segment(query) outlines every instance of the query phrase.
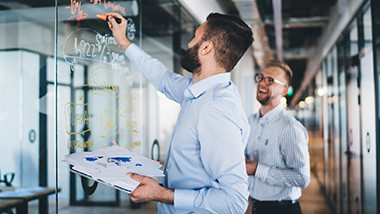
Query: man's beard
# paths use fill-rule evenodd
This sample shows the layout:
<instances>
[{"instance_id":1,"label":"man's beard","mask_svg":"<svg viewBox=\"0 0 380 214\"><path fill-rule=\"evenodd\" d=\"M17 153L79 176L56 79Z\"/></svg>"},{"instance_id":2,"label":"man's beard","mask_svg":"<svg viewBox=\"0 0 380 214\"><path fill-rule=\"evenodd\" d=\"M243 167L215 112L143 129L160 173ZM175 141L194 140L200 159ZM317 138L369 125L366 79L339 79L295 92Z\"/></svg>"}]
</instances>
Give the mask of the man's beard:
<instances>
[{"instance_id":1,"label":"man's beard","mask_svg":"<svg viewBox=\"0 0 380 214\"><path fill-rule=\"evenodd\" d=\"M192 47L187 49L186 54L182 57L181 62L181 67L188 71L192 73L196 73L200 71L200 63L198 55L198 51L200 46L200 42L197 43L197 44Z\"/></svg>"},{"instance_id":2,"label":"man's beard","mask_svg":"<svg viewBox=\"0 0 380 214\"><path fill-rule=\"evenodd\" d=\"M270 98L271 98L269 94L266 95L268 96L263 97L259 97L259 95L257 92L256 98L258 102L262 105L266 105L270 102Z\"/></svg>"},{"instance_id":3,"label":"man's beard","mask_svg":"<svg viewBox=\"0 0 380 214\"><path fill-rule=\"evenodd\" d=\"M257 99L260 104L263 105L267 105L269 103L270 97L268 96L263 99L259 99L261 100Z\"/></svg>"}]
</instances>

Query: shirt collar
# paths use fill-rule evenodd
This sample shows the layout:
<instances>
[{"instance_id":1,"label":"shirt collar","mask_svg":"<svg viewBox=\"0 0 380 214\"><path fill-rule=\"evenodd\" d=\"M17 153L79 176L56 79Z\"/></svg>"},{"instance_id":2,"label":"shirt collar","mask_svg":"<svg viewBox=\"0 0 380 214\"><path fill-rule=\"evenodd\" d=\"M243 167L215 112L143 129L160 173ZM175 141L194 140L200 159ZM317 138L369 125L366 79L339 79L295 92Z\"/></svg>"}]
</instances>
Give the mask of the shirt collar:
<instances>
[{"instance_id":1,"label":"shirt collar","mask_svg":"<svg viewBox=\"0 0 380 214\"><path fill-rule=\"evenodd\" d=\"M260 114L259 112L258 116L260 119L260 121L264 122L268 122L274 119L278 114L279 113L283 110L282 104L281 103L279 104L274 108L265 114L264 116L260 118ZM260 110L261 112L261 109Z\"/></svg>"},{"instance_id":2,"label":"shirt collar","mask_svg":"<svg viewBox=\"0 0 380 214\"><path fill-rule=\"evenodd\" d=\"M193 98L197 98L208 89L217 84L222 84L224 83L229 84L230 82L230 73L221 73L206 78L196 83L189 86L188 89L190 93L185 93L185 96L188 97Z\"/></svg>"}]
</instances>

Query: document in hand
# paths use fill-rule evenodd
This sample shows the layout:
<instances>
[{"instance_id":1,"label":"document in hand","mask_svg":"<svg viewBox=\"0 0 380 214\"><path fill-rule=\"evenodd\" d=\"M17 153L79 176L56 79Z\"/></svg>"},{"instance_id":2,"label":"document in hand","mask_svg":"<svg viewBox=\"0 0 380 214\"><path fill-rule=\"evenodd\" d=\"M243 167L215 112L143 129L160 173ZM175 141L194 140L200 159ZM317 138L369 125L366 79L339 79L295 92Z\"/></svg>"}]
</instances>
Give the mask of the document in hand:
<instances>
[{"instance_id":1,"label":"document in hand","mask_svg":"<svg viewBox=\"0 0 380 214\"><path fill-rule=\"evenodd\" d=\"M132 179L127 176L128 173L134 173L151 177L160 176L164 176L164 175L161 169L162 165L152 160L140 155L134 153L117 145L103 148L90 152L83 152L70 154L65 156L63 161L73 166L70 170L75 173L94 180L131 194L140 183Z\"/></svg>"}]
</instances>

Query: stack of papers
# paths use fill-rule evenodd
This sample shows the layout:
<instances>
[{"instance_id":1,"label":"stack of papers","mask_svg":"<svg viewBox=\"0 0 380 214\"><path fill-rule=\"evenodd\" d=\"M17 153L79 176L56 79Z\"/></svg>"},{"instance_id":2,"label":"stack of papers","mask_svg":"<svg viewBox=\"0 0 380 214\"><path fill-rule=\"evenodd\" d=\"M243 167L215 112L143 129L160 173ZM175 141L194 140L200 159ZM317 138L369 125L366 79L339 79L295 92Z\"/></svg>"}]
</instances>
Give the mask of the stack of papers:
<instances>
[{"instance_id":1,"label":"stack of papers","mask_svg":"<svg viewBox=\"0 0 380 214\"><path fill-rule=\"evenodd\" d=\"M128 173L134 173L151 177L164 176L163 172L159 169L163 166L161 164L145 157L134 153L117 145L112 145L114 146L102 148L91 152L83 152L66 155L63 161L74 166L70 170L75 173L94 180L123 191L130 193L140 184L136 181L127 176Z\"/></svg>"}]
</instances>

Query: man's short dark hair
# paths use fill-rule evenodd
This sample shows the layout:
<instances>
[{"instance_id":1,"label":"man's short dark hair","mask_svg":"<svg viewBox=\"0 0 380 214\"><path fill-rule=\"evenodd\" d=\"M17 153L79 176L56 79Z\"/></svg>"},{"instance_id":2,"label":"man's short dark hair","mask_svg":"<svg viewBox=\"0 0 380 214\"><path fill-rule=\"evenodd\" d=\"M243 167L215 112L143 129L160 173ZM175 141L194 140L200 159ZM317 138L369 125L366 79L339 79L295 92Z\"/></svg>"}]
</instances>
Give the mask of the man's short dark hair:
<instances>
[{"instance_id":1,"label":"man's short dark hair","mask_svg":"<svg viewBox=\"0 0 380 214\"><path fill-rule=\"evenodd\" d=\"M248 48L249 48L253 41L253 34L250 27L243 21L237 17L216 13L212 13L208 15L204 34L202 38L203 41L211 40L214 44L215 50L215 54L216 62L221 66L228 72L232 70Z\"/></svg>"},{"instance_id":2,"label":"man's short dark hair","mask_svg":"<svg viewBox=\"0 0 380 214\"><path fill-rule=\"evenodd\" d=\"M287 81L289 87L292 83L293 73L291 69L288 64L285 63L285 62L274 59L270 59L267 63L265 67L265 68L272 67L277 67L283 70L286 74Z\"/></svg>"}]
</instances>

